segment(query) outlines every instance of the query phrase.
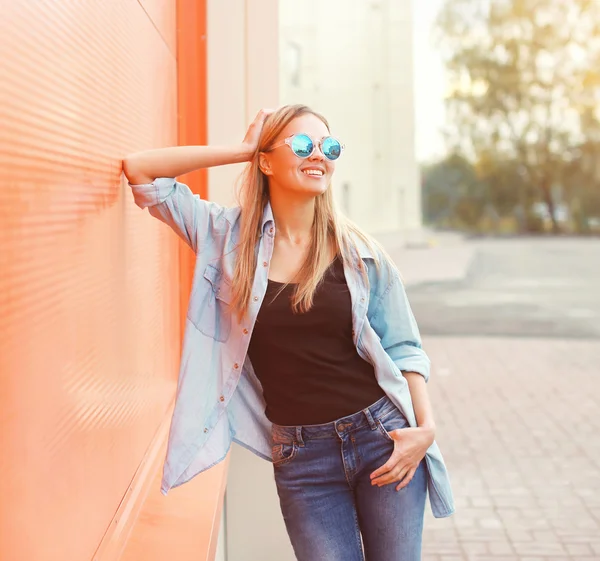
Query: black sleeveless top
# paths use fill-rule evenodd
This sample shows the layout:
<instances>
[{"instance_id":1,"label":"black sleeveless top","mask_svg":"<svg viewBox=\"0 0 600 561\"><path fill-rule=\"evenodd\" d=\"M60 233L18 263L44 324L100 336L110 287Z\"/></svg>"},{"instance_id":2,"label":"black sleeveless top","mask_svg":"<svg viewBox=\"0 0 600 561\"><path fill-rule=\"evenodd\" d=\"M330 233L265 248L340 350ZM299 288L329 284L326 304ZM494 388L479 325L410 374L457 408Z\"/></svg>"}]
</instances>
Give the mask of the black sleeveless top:
<instances>
[{"instance_id":1,"label":"black sleeveless top","mask_svg":"<svg viewBox=\"0 0 600 561\"><path fill-rule=\"evenodd\" d=\"M290 284L277 296L283 284L269 280L267 291L254 328L248 352L255 372L262 385L266 404L266 416L273 423L286 426L320 424L330 422L357 412L369 406L385 395L376 380L373 366L359 356L353 342L352 329L351 297L344 275L343 265L339 255L329 268L315 294L313 306L307 313L293 314L290 299L296 286Z\"/></svg>"}]
</instances>

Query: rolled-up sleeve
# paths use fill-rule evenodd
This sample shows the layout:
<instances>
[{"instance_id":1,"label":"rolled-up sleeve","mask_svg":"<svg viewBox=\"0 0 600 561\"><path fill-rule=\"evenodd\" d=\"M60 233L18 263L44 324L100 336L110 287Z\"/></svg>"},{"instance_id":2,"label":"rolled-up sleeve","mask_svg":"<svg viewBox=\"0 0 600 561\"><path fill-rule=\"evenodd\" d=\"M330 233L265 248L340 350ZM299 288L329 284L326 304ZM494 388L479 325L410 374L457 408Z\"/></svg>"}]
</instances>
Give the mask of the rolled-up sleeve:
<instances>
[{"instance_id":1,"label":"rolled-up sleeve","mask_svg":"<svg viewBox=\"0 0 600 561\"><path fill-rule=\"evenodd\" d=\"M130 183L135 202L140 208L148 208L149 213L169 226L197 253L201 248L205 239L214 231L218 224L222 224L221 218L224 210L222 206L202 199L191 191L187 185L179 182L174 178L157 178L152 183L134 185Z\"/></svg>"},{"instance_id":2,"label":"rolled-up sleeve","mask_svg":"<svg viewBox=\"0 0 600 561\"><path fill-rule=\"evenodd\" d=\"M422 348L421 338L416 320L411 309L402 281L396 271L393 271L391 280L376 306L369 322L377 334L385 351L401 371L420 373L428 382L430 374L430 359Z\"/></svg>"}]
</instances>

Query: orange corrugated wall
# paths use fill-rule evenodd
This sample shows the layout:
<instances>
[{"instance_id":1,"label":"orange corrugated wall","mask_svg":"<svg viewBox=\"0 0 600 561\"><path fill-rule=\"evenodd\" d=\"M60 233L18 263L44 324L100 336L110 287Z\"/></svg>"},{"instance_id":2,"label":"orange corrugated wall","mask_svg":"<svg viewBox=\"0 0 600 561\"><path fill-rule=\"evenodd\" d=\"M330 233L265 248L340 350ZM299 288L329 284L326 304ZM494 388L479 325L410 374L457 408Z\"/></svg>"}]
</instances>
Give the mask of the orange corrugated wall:
<instances>
[{"instance_id":1,"label":"orange corrugated wall","mask_svg":"<svg viewBox=\"0 0 600 561\"><path fill-rule=\"evenodd\" d=\"M131 193L121 176L121 157L139 149L176 144L181 138L197 138L203 129L205 97L193 101L193 91L178 99L176 0L112 0L108 2L72 2L65 0L21 0L3 3L0 65L4 67L0 97L0 156L2 179L0 194L0 520L0 560L5 561L90 561L110 529L119 507L168 413L175 392L181 335L181 310L187 300L191 256L170 231L134 206ZM190 129L178 128L177 103L195 119ZM201 6L205 3L181 0L179 10ZM196 82L202 84L205 68L196 68ZM189 181L199 191L203 178L198 175Z\"/></svg>"}]
</instances>

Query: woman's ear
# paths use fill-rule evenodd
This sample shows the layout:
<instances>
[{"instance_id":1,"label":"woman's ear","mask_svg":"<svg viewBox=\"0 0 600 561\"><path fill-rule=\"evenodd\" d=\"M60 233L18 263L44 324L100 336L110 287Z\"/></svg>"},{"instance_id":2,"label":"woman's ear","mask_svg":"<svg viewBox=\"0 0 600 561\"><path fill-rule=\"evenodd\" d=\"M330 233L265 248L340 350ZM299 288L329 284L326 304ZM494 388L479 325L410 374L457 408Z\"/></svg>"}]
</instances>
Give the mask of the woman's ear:
<instances>
[{"instance_id":1,"label":"woman's ear","mask_svg":"<svg viewBox=\"0 0 600 561\"><path fill-rule=\"evenodd\" d=\"M259 152L259 167L260 169L263 173L264 174L268 176L273 175L269 159L266 155L266 154L261 152L260 154Z\"/></svg>"}]
</instances>

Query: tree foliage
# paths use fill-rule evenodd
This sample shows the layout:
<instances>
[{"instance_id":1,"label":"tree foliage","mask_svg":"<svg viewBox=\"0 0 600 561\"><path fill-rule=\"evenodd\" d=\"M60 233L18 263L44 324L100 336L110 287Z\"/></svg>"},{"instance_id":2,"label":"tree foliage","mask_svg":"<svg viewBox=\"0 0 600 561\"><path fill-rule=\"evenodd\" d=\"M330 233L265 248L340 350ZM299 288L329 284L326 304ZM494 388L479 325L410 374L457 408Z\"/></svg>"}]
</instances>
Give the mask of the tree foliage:
<instances>
[{"instance_id":1,"label":"tree foliage","mask_svg":"<svg viewBox=\"0 0 600 561\"><path fill-rule=\"evenodd\" d=\"M600 146L600 1L594 0L446 0L437 20L437 38L446 63L451 85L447 100L450 125L446 132L449 143L455 150L465 154L473 161L494 171L489 189L504 193L511 183L516 187L532 186L540 199L546 204L556 230L556 197L564 190L565 196L575 196L590 204L598 190ZM532 191L526 188L516 196L522 208L531 203ZM503 166L509 177L497 173Z\"/></svg>"},{"instance_id":2,"label":"tree foliage","mask_svg":"<svg viewBox=\"0 0 600 561\"><path fill-rule=\"evenodd\" d=\"M495 154L482 154L479 161L475 163L457 153L452 153L443 160L423 167L422 172L423 183L422 187L424 218L427 223L442 226L450 226L477 232L485 220L496 222L503 218L520 218L520 230L525 231L540 230L539 218L526 211L531 205L521 206L521 213L516 212L523 199L533 202L534 198L531 187L523 179L514 161L500 161Z\"/></svg>"}]
</instances>

